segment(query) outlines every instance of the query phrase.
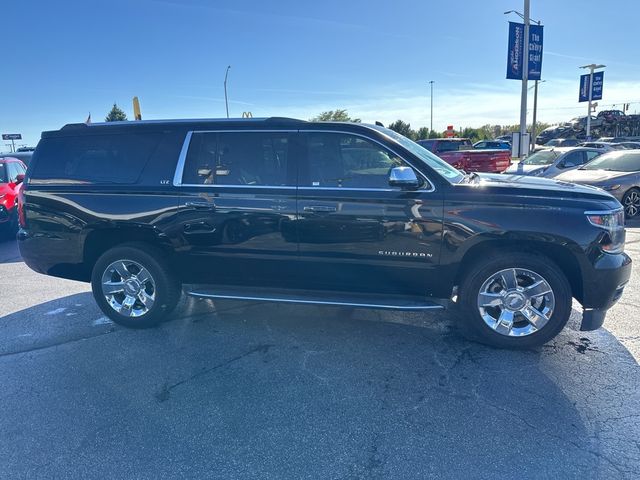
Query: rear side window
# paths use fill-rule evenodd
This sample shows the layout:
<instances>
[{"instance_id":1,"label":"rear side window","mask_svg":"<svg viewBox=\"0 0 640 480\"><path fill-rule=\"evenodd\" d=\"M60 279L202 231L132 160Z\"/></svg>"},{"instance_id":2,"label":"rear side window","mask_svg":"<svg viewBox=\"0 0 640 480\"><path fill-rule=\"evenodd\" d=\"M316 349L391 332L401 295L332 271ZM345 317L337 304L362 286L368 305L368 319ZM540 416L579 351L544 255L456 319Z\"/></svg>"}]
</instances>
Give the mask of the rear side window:
<instances>
[{"instance_id":1,"label":"rear side window","mask_svg":"<svg viewBox=\"0 0 640 480\"><path fill-rule=\"evenodd\" d=\"M52 183L63 182L132 184L137 181L159 142L161 134L153 134L130 134L84 135L76 137L56 137L42 139L34 154L33 169L30 173L31 183Z\"/></svg>"},{"instance_id":2,"label":"rear side window","mask_svg":"<svg viewBox=\"0 0 640 480\"><path fill-rule=\"evenodd\" d=\"M203 132L193 134L187 155L182 180L182 184L273 186L295 185L294 175L289 174L290 168L296 165L289 165L289 132Z\"/></svg>"}]
</instances>

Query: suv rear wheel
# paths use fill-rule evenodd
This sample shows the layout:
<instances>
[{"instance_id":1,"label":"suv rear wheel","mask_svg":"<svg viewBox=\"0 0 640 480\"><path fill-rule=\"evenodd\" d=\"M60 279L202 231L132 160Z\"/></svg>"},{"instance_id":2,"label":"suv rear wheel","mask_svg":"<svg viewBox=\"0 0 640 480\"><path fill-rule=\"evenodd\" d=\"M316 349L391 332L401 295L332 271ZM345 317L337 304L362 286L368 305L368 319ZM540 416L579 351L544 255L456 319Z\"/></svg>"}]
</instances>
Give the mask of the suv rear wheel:
<instances>
[{"instance_id":1,"label":"suv rear wheel","mask_svg":"<svg viewBox=\"0 0 640 480\"><path fill-rule=\"evenodd\" d=\"M506 253L494 258L479 262L470 269L461 285L459 297L463 323L483 342L497 347L514 348L528 348L544 344L558 334L566 324L570 316L572 299L570 285L561 270L548 258L534 254Z\"/></svg>"},{"instance_id":2,"label":"suv rear wheel","mask_svg":"<svg viewBox=\"0 0 640 480\"><path fill-rule=\"evenodd\" d=\"M143 328L158 325L175 308L180 298L182 286L172 278L168 265L163 261L161 252L147 245L127 244L113 248L104 253L95 264L92 275L92 288L94 297L103 312L116 323L133 328Z\"/></svg>"}]
</instances>

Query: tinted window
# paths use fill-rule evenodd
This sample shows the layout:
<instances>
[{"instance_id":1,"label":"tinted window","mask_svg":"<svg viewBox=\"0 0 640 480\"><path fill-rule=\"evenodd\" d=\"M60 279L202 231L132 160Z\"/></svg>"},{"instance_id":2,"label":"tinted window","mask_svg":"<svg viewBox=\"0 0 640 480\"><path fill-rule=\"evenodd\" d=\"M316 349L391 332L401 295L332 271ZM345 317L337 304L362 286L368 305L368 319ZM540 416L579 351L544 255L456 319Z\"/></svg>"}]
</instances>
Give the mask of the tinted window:
<instances>
[{"instance_id":1,"label":"tinted window","mask_svg":"<svg viewBox=\"0 0 640 480\"><path fill-rule=\"evenodd\" d=\"M107 183L130 184L136 182L159 142L160 134L111 134L109 135L87 135L71 137L44 138L39 144L34 155L34 170L30 173L31 181L44 180L48 182L65 181L74 181L92 183Z\"/></svg>"},{"instance_id":2,"label":"tinted window","mask_svg":"<svg viewBox=\"0 0 640 480\"><path fill-rule=\"evenodd\" d=\"M640 171L640 153L636 153L631 151L617 151L604 154L594 160L583 167L582 168L586 170L601 170L614 171L629 172Z\"/></svg>"},{"instance_id":3,"label":"tinted window","mask_svg":"<svg viewBox=\"0 0 640 480\"><path fill-rule=\"evenodd\" d=\"M7 164L3 163L0 163L0 183L6 183L7 181L8 176L7 173Z\"/></svg>"},{"instance_id":4,"label":"tinted window","mask_svg":"<svg viewBox=\"0 0 640 480\"><path fill-rule=\"evenodd\" d=\"M587 159L586 159L585 163L589 162L590 161L599 156L602 152L596 151L587 151L586 154Z\"/></svg>"},{"instance_id":5,"label":"tinted window","mask_svg":"<svg viewBox=\"0 0 640 480\"><path fill-rule=\"evenodd\" d=\"M584 163L583 151L574 151L567 154L566 155L561 162L562 163L562 167L567 168L574 167Z\"/></svg>"},{"instance_id":6,"label":"tinted window","mask_svg":"<svg viewBox=\"0 0 640 480\"><path fill-rule=\"evenodd\" d=\"M432 150L435 142L434 140L421 140L417 142L419 145L429 150Z\"/></svg>"},{"instance_id":7,"label":"tinted window","mask_svg":"<svg viewBox=\"0 0 640 480\"><path fill-rule=\"evenodd\" d=\"M437 143L437 152L457 151L465 147L465 144L461 143L462 142L450 141L442 141Z\"/></svg>"},{"instance_id":8,"label":"tinted window","mask_svg":"<svg viewBox=\"0 0 640 480\"><path fill-rule=\"evenodd\" d=\"M209 132L207 133L194 133L188 151L183 174L183 184L189 184L279 186L291 185L295 183L289 180L288 169L289 134L285 132L281 133L263 132L243 132L223 133Z\"/></svg>"},{"instance_id":9,"label":"tinted window","mask_svg":"<svg viewBox=\"0 0 640 480\"><path fill-rule=\"evenodd\" d=\"M22 170L18 170L18 164L15 162L10 162L6 164L7 176L7 178L9 182L16 182L17 178L17 175L23 173Z\"/></svg>"},{"instance_id":10,"label":"tinted window","mask_svg":"<svg viewBox=\"0 0 640 480\"><path fill-rule=\"evenodd\" d=\"M389 188L389 172L394 167L404 165L401 159L378 144L355 135L328 133L311 133L307 137L308 178L306 186L329 187L376 188Z\"/></svg>"}]
</instances>

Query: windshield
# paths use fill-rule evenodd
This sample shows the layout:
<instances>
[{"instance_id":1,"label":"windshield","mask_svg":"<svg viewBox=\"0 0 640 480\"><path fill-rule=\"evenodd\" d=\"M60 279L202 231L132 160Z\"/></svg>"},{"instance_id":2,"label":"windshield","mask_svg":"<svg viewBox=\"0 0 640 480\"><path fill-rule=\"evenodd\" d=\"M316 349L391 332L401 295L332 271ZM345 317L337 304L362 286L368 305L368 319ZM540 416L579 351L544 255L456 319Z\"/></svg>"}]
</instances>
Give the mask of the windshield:
<instances>
[{"instance_id":1,"label":"windshield","mask_svg":"<svg viewBox=\"0 0 640 480\"><path fill-rule=\"evenodd\" d=\"M465 177L460 171L450 165L425 148L411 140L401 135L394 131L381 127L372 125L371 127L387 135L413 154L443 177L452 183L458 183Z\"/></svg>"},{"instance_id":2,"label":"windshield","mask_svg":"<svg viewBox=\"0 0 640 480\"><path fill-rule=\"evenodd\" d=\"M525 165L547 165L552 164L559 155L555 150L541 150L531 155L525 159L522 163Z\"/></svg>"},{"instance_id":3,"label":"windshield","mask_svg":"<svg viewBox=\"0 0 640 480\"><path fill-rule=\"evenodd\" d=\"M583 170L602 170L626 172L640 171L640 153L636 152L611 152L600 156L580 169Z\"/></svg>"}]
</instances>

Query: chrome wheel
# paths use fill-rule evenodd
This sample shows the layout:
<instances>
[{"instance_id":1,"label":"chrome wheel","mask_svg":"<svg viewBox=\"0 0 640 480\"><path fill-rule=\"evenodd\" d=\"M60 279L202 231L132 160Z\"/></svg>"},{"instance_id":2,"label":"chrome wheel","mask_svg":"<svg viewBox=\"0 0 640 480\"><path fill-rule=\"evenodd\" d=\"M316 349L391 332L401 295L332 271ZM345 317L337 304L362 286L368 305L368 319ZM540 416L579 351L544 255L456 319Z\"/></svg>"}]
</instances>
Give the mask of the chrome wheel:
<instances>
[{"instance_id":1,"label":"chrome wheel","mask_svg":"<svg viewBox=\"0 0 640 480\"><path fill-rule=\"evenodd\" d=\"M498 272L490 276L482 285L478 293L477 306L480 314L487 326L502 335L514 337L526 336L542 329L549 321L553 313L555 305L555 296L550 284L540 275L530 270L518 268L510 268Z\"/></svg>"},{"instance_id":2,"label":"chrome wheel","mask_svg":"<svg viewBox=\"0 0 640 480\"><path fill-rule=\"evenodd\" d=\"M633 190L626 194L623 200L624 208L626 216L630 218L637 216L640 210L640 192Z\"/></svg>"},{"instance_id":3,"label":"chrome wheel","mask_svg":"<svg viewBox=\"0 0 640 480\"><path fill-rule=\"evenodd\" d=\"M156 296L156 287L155 282L149 271L138 263L130 260L119 260L110 264L105 270L102 276L101 283L102 292L108 304L119 314L129 317L140 317L146 314L154 305Z\"/></svg>"}]
</instances>

